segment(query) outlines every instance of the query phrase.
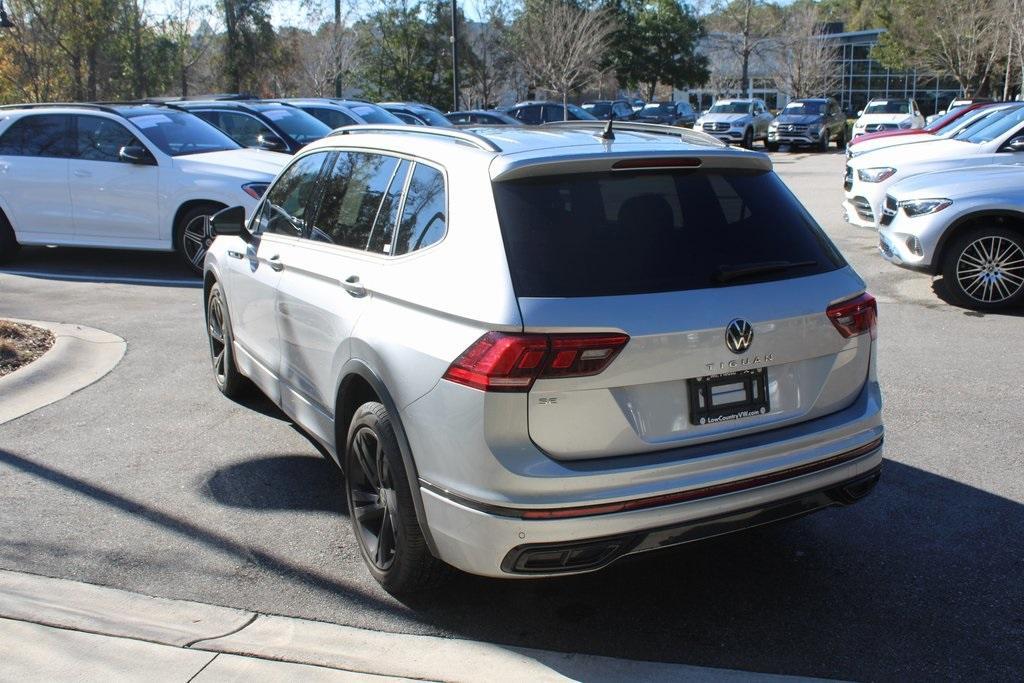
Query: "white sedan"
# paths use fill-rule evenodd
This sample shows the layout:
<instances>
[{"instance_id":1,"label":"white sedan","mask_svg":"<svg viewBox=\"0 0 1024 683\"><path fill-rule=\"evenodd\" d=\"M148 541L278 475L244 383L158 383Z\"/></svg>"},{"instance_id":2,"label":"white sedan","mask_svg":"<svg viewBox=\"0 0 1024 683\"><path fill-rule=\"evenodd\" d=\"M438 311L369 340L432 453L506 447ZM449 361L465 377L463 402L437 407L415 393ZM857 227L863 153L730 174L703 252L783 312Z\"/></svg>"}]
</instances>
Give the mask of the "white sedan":
<instances>
[{"instance_id":1,"label":"white sedan","mask_svg":"<svg viewBox=\"0 0 1024 683\"><path fill-rule=\"evenodd\" d=\"M848 161L844 179L845 200L842 204L847 222L864 227L875 227L880 217L888 188L902 179L923 173L983 165L1015 164L1024 162L1024 102L1009 107L966 129L954 139L884 149L862 155Z\"/></svg>"}]
</instances>

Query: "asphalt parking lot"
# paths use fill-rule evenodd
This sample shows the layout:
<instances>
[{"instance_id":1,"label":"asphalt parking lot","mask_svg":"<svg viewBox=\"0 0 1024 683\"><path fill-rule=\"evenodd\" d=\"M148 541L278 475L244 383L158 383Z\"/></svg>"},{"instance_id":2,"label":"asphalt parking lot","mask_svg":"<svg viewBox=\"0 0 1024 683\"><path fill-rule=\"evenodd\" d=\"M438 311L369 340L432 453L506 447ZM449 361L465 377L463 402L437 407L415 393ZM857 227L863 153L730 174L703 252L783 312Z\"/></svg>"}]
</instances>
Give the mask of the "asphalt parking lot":
<instances>
[{"instance_id":1,"label":"asphalt parking lot","mask_svg":"<svg viewBox=\"0 0 1024 683\"><path fill-rule=\"evenodd\" d=\"M56 404L0 426L0 568L71 578L146 593L390 631L447 635L549 649L769 672L865 680L947 679L1016 680L1024 668L1024 366L1021 362L1024 311L983 315L951 307L930 277L890 267L877 255L876 234L841 222L842 154L774 154L778 172L814 214L865 279L880 302L880 374L886 399L887 461L876 493L855 506L631 560L592 575L546 581L500 581L459 575L441 591L401 603L382 591L364 569L345 516L339 478L307 438L267 401L236 405L218 394L208 366L200 293L172 255L66 249L32 249L0 279L0 316L82 323L126 338L129 352L105 379Z\"/></svg>"}]
</instances>

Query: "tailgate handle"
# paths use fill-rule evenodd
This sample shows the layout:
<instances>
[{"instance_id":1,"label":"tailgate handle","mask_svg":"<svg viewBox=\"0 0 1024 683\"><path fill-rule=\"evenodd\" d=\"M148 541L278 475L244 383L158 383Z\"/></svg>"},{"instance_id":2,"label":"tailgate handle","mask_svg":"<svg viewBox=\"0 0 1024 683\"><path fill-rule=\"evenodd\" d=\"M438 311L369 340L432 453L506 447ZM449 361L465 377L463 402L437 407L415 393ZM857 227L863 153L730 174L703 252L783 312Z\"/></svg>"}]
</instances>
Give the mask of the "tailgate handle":
<instances>
[{"instance_id":1,"label":"tailgate handle","mask_svg":"<svg viewBox=\"0 0 1024 683\"><path fill-rule=\"evenodd\" d=\"M367 292L366 288L360 283L360 279L357 275L353 275L340 282L340 285L352 296L358 298L366 296Z\"/></svg>"}]
</instances>

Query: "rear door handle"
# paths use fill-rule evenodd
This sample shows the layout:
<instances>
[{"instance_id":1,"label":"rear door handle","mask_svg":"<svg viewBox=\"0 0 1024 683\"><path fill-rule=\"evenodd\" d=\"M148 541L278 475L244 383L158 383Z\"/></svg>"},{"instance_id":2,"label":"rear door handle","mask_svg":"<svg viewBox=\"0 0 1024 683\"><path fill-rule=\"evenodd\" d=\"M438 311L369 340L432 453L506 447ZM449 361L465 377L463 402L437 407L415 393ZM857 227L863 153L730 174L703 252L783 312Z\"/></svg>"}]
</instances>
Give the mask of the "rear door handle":
<instances>
[{"instance_id":1,"label":"rear door handle","mask_svg":"<svg viewBox=\"0 0 1024 683\"><path fill-rule=\"evenodd\" d=\"M73 175L80 178L87 178L92 176L91 172L84 170L78 169L73 170Z\"/></svg>"},{"instance_id":2,"label":"rear door handle","mask_svg":"<svg viewBox=\"0 0 1024 683\"><path fill-rule=\"evenodd\" d=\"M279 272L284 269L284 264L280 260L280 254L274 254L267 259L269 265L272 270Z\"/></svg>"},{"instance_id":3,"label":"rear door handle","mask_svg":"<svg viewBox=\"0 0 1024 683\"><path fill-rule=\"evenodd\" d=\"M361 284L357 275L353 275L339 283L352 297L359 298L366 296L367 292L366 288Z\"/></svg>"},{"instance_id":4,"label":"rear door handle","mask_svg":"<svg viewBox=\"0 0 1024 683\"><path fill-rule=\"evenodd\" d=\"M229 249L226 253L230 257L241 260L245 256L240 252L234 251Z\"/></svg>"}]
</instances>

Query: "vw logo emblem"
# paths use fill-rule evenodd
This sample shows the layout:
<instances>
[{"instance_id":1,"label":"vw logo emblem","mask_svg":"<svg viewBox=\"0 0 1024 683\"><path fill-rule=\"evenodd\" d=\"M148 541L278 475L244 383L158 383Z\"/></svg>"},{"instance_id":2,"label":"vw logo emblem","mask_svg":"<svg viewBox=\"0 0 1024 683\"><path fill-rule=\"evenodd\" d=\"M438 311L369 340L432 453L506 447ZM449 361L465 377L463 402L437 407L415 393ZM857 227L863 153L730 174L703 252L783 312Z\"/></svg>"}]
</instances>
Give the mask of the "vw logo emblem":
<instances>
[{"instance_id":1,"label":"vw logo emblem","mask_svg":"<svg viewBox=\"0 0 1024 683\"><path fill-rule=\"evenodd\" d=\"M739 354L745 352L751 345L753 338L753 329L751 325L748 321L741 319L734 319L727 325L725 336L726 346L734 353Z\"/></svg>"}]
</instances>

